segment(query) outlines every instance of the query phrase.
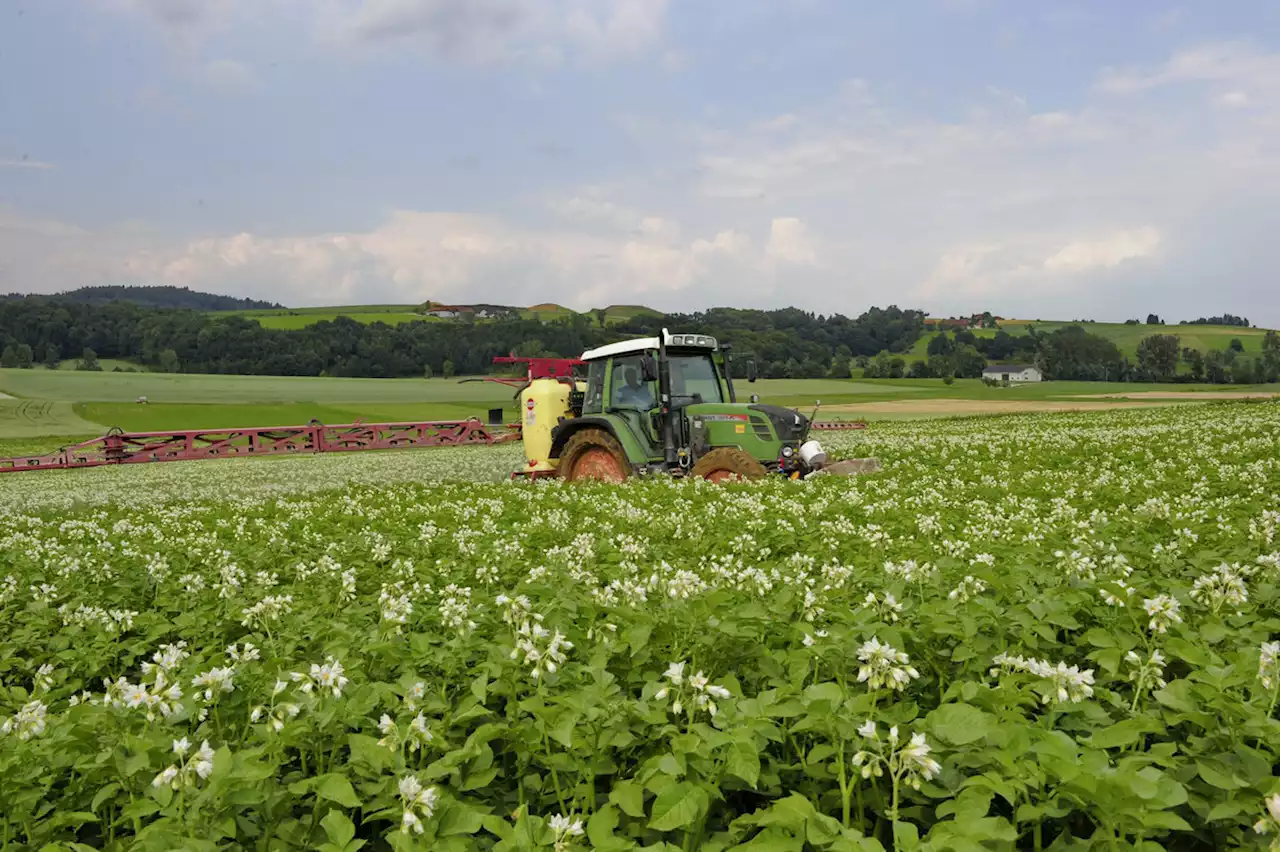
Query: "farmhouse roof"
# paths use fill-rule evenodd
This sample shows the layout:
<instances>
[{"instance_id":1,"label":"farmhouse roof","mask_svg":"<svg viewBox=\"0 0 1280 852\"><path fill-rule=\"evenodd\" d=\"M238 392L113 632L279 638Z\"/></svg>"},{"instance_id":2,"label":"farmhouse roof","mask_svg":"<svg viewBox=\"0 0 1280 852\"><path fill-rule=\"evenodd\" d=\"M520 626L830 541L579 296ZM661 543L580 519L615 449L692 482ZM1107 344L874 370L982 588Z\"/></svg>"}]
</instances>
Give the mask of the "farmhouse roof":
<instances>
[{"instance_id":1,"label":"farmhouse roof","mask_svg":"<svg viewBox=\"0 0 1280 852\"><path fill-rule=\"evenodd\" d=\"M1021 372L1030 369L1038 369L1032 364L993 364L984 368L983 372L1002 373L1010 373Z\"/></svg>"}]
</instances>

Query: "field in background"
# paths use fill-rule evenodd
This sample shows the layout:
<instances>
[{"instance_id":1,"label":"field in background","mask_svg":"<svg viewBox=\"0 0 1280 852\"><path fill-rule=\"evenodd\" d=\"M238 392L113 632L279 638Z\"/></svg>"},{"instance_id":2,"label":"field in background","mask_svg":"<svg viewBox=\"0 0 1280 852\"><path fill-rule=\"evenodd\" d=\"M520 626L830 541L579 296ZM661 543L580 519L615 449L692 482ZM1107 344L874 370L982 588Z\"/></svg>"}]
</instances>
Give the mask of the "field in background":
<instances>
[{"instance_id":1,"label":"field in background","mask_svg":"<svg viewBox=\"0 0 1280 852\"><path fill-rule=\"evenodd\" d=\"M256 320L265 328L295 330L323 321L332 321L340 316L365 324L380 322L392 325L413 321L444 322L450 321L417 313L418 305L395 305L339 306L210 312L214 317L240 316ZM558 304L546 303L525 308L519 312L522 318L547 321L580 313ZM605 308L607 325L640 315L659 313L649 308L635 305L618 305ZM596 310L580 312L594 323L597 322Z\"/></svg>"},{"instance_id":2,"label":"field in background","mask_svg":"<svg viewBox=\"0 0 1280 852\"><path fill-rule=\"evenodd\" d=\"M264 328L293 330L302 328L323 321L332 321L341 315L365 324L381 322L391 325L412 321L440 321L435 318L423 316L414 312L415 305L367 305L363 306L338 306L311 308L273 309L212 312L216 316L241 316L256 320Z\"/></svg>"},{"instance_id":3,"label":"field in background","mask_svg":"<svg viewBox=\"0 0 1280 852\"><path fill-rule=\"evenodd\" d=\"M1181 346L1206 352L1212 349L1226 349L1234 337L1240 339L1246 354L1259 355L1266 329L1227 326L1177 325L1154 326L1117 323L1081 323L1014 320L1001 322L999 329L972 329L973 334L978 337L992 338L1001 330L1015 336L1026 334L1028 327L1033 326L1039 334L1046 334L1071 325L1079 325L1090 333L1112 341L1130 360L1135 360L1138 346L1142 339L1154 334L1171 334L1179 337ZM927 359L927 345L937 332L926 332L903 357L913 361Z\"/></svg>"},{"instance_id":4,"label":"field in background","mask_svg":"<svg viewBox=\"0 0 1280 852\"><path fill-rule=\"evenodd\" d=\"M486 418L490 409L502 408L504 422L519 418L514 389L491 382L461 382L456 379L370 379L60 371L34 370L0 370L0 440L58 438L54 444L102 434L109 426L135 432L305 424L313 419L328 423ZM1167 385L1070 382L1049 382L1006 388L985 386L979 380L960 380L949 386L938 380L886 380L764 379L755 383L737 382L740 401L755 393L765 402L810 412L820 399L823 419L889 420L1046 410L1116 408L1210 401L1222 393L1272 395L1280 391L1278 386ZM0 448L0 455L15 455L29 451Z\"/></svg>"}]
</instances>

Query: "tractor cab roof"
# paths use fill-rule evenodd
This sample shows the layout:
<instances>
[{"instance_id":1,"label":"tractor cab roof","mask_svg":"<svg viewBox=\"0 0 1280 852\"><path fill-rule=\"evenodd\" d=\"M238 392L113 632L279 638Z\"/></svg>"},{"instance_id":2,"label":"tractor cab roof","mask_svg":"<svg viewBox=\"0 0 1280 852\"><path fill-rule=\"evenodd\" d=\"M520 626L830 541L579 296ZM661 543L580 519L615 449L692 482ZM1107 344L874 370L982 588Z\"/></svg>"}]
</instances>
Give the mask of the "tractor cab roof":
<instances>
[{"instance_id":1,"label":"tractor cab roof","mask_svg":"<svg viewBox=\"0 0 1280 852\"><path fill-rule=\"evenodd\" d=\"M612 357L653 351L659 349L659 338L655 336L622 341L585 351L580 358L584 361L591 361L605 359ZM664 329L665 344L669 348L693 348L713 351L719 348L716 339L712 336L693 334L671 334Z\"/></svg>"}]
</instances>

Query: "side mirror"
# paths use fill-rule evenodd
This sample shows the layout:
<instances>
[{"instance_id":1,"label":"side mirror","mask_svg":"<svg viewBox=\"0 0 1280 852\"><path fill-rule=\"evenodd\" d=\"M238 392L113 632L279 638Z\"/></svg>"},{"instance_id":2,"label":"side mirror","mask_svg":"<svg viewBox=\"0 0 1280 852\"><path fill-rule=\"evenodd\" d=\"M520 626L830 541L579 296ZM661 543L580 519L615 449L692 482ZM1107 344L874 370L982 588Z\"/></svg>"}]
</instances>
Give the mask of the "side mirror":
<instances>
[{"instance_id":1,"label":"side mirror","mask_svg":"<svg viewBox=\"0 0 1280 852\"><path fill-rule=\"evenodd\" d=\"M659 377L658 365L656 359L651 355L645 354L641 360L641 367L642 381L647 382L657 381Z\"/></svg>"},{"instance_id":2,"label":"side mirror","mask_svg":"<svg viewBox=\"0 0 1280 852\"><path fill-rule=\"evenodd\" d=\"M758 377L756 363L753 359L747 362L747 367L748 381L754 383Z\"/></svg>"}]
</instances>

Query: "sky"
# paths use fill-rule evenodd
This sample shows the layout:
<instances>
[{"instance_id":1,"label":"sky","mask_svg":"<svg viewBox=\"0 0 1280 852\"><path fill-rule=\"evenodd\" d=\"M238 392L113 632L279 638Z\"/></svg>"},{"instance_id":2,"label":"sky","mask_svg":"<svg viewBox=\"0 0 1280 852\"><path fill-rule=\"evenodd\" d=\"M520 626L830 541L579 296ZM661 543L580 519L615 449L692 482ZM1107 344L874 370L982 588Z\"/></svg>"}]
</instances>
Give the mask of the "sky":
<instances>
[{"instance_id":1,"label":"sky","mask_svg":"<svg viewBox=\"0 0 1280 852\"><path fill-rule=\"evenodd\" d=\"M51 292L98 284L167 284L300 306L423 302L558 303L584 310L610 304L643 304L667 311L786 307L850 315L893 304L945 317L987 310L1010 318L1118 321L1155 312L1170 321L1234 312L1261 326L1280 327L1280 7L1274 0L1026 2L1021 0L301 0L0 0L0 292Z\"/></svg>"}]
</instances>

